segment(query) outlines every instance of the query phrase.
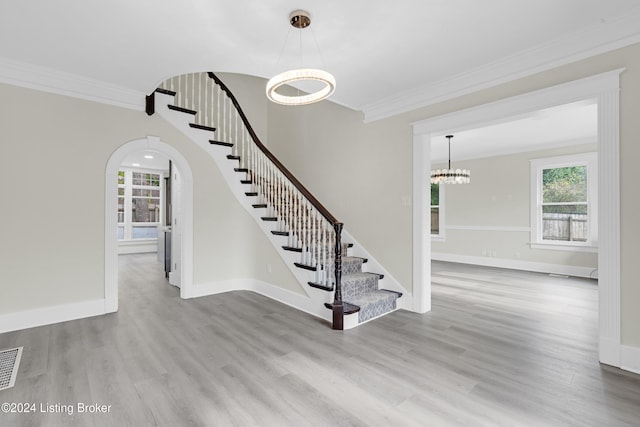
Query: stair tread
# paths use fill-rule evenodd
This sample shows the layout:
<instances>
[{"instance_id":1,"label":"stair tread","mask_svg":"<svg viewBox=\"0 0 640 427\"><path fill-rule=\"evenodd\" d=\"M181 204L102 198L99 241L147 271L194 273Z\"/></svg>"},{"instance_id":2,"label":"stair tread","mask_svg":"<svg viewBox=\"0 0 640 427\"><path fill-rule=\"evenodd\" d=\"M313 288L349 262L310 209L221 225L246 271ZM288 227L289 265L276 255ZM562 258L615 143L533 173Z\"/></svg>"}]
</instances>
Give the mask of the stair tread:
<instances>
[{"instance_id":1,"label":"stair tread","mask_svg":"<svg viewBox=\"0 0 640 427\"><path fill-rule=\"evenodd\" d=\"M202 125L195 123L189 123L189 126L193 128L208 131L215 132L216 130L216 128L214 127Z\"/></svg>"},{"instance_id":2,"label":"stair tread","mask_svg":"<svg viewBox=\"0 0 640 427\"><path fill-rule=\"evenodd\" d=\"M213 145L218 145L228 147L233 147L233 144L228 142L213 140L209 140L209 143Z\"/></svg>"},{"instance_id":3,"label":"stair tread","mask_svg":"<svg viewBox=\"0 0 640 427\"><path fill-rule=\"evenodd\" d=\"M177 92L166 89L161 88L157 88L155 91L159 93L165 94L167 95L174 96L178 93Z\"/></svg>"},{"instance_id":4,"label":"stair tread","mask_svg":"<svg viewBox=\"0 0 640 427\"><path fill-rule=\"evenodd\" d=\"M236 155L227 155L227 159L232 160L240 160L241 157Z\"/></svg>"},{"instance_id":5,"label":"stair tread","mask_svg":"<svg viewBox=\"0 0 640 427\"><path fill-rule=\"evenodd\" d=\"M394 300L400 297L397 293L384 290L376 290L359 295L355 296L349 297L348 302L355 305L362 307L369 305L375 304L383 300Z\"/></svg>"},{"instance_id":6,"label":"stair tread","mask_svg":"<svg viewBox=\"0 0 640 427\"><path fill-rule=\"evenodd\" d=\"M312 266L296 262L293 264L297 267L311 271L315 271L318 269L314 266Z\"/></svg>"},{"instance_id":7,"label":"stair tread","mask_svg":"<svg viewBox=\"0 0 640 427\"><path fill-rule=\"evenodd\" d=\"M315 288L330 292L334 290L334 288L333 286L329 286L314 282L308 282L308 285Z\"/></svg>"},{"instance_id":8,"label":"stair tread","mask_svg":"<svg viewBox=\"0 0 640 427\"><path fill-rule=\"evenodd\" d=\"M367 258L352 256L343 256L342 258L343 262L347 261L348 262L356 262L361 260L363 264L368 262L368 260Z\"/></svg>"},{"instance_id":9,"label":"stair tread","mask_svg":"<svg viewBox=\"0 0 640 427\"><path fill-rule=\"evenodd\" d=\"M360 278L367 279L373 276L380 278L380 274L376 273L368 272L356 272L358 273L344 274L342 276L342 280L351 280Z\"/></svg>"},{"instance_id":10,"label":"stair tread","mask_svg":"<svg viewBox=\"0 0 640 427\"><path fill-rule=\"evenodd\" d=\"M283 236L289 236L289 232L285 231L277 231L273 230L270 232L274 235Z\"/></svg>"},{"instance_id":11,"label":"stair tread","mask_svg":"<svg viewBox=\"0 0 640 427\"><path fill-rule=\"evenodd\" d=\"M169 109L180 112L193 115L197 114L197 111L169 104L168 107Z\"/></svg>"},{"instance_id":12,"label":"stair tread","mask_svg":"<svg viewBox=\"0 0 640 427\"><path fill-rule=\"evenodd\" d=\"M343 301L343 310L344 315L352 314L356 313L360 311L360 307L356 305ZM324 303L325 307L329 309L333 309L333 304L331 303Z\"/></svg>"}]
</instances>

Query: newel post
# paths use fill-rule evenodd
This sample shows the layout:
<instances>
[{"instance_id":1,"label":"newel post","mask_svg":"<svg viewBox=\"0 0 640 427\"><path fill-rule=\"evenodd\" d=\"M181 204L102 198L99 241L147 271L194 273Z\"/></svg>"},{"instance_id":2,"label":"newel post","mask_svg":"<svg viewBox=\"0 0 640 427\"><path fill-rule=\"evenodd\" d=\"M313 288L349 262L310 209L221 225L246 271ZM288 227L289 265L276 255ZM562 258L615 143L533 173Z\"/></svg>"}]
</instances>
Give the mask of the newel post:
<instances>
[{"instance_id":1,"label":"newel post","mask_svg":"<svg viewBox=\"0 0 640 427\"><path fill-rule=\"evenodd\" d=\"M344 307L342 299L341 277L342 275L342 253L341 235L343 224L338 222L334 224L335 238L335 293L333 305L333 330L344 330L343 323Z\"/></svg>"},{"instance_id":2,"label":"newel post","mask_svg":"<svg viewBox=\"0 0 640 427\"><path fill-rule=\"evenodd\" d=\"M150 116L154 114L155 110L155 91L145 97L145 112Z\"/></svg>"}]
</instances>

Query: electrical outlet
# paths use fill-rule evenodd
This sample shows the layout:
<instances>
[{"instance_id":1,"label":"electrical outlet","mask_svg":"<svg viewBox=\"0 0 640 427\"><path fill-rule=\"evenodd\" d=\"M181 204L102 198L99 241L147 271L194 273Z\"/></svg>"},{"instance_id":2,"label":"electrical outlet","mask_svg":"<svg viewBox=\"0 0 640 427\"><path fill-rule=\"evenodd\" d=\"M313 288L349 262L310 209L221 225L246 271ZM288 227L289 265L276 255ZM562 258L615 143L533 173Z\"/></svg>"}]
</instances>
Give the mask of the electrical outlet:
<instances>
[{"instance_id":1,"label":"electrical outlet","mask_svg":"<svg viewBox=\"0 0 640 427\"><path fill-rule=\"evenodd\" d=\"M270 273L272 272L272 266L269 262L269 264L267 264L267 272Z\"/></svg>"}]
</instances>

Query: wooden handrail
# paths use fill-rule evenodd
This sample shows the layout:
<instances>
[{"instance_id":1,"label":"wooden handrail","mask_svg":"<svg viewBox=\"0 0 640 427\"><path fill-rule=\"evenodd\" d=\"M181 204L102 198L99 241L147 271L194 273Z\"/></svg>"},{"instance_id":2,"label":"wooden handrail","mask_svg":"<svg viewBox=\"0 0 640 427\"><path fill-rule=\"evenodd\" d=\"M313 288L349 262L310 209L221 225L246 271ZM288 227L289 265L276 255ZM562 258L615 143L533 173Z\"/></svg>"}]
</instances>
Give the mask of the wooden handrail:
<instances>
[{"instance_id":1,"label":"wooden handrail","mask_svg":"<svg viewBox=\"0 0 640 427\"><path fill-rule=\"evenodd\" d=\"M253 129L237 100L233 94L225 84L212 72L208 72L209 77L213 79L226 93L233 103L251 137L256 145L265 155L283 174L297 189L318 211L325 219L335 227L336 224L341 224L304 186L266 147L261 141Z\"/></svg>"}]
</instances>

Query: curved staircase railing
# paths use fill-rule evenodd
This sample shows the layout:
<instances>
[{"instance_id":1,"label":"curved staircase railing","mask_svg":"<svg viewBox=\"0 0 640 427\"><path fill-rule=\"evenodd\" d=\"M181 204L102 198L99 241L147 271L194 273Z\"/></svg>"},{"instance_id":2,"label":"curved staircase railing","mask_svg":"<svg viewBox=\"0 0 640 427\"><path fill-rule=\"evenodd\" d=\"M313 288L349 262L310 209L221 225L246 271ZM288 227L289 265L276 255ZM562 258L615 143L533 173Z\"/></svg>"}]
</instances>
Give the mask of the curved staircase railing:
<instances>
[{"instance_id":1,"label":"curved staircase railing","mask_svg":"<svg viewBox=\"0 0 640 427\"><path fill-rule=\"evenodd\" d=\"M216 139L209 143L231 147L231 154L227 158L239 161L239 167L234 170L247 175L242 183L250 185L252 189L245 194L258 197L255 206L268 209L262 220L277 222L277 228L272 234L287 236L288 242L284 249L300 253L300 262L295 265L315 272L315 280L308 285L334 292L334 300L330 307L333 312L333 329L343 330L344 304L342 298L342 246L341 235L343 226L277 158L260 140L232 92L213 72L182 75L171 78L162 83L158 90L175 96L175 104L171 108L194 115L195 122L190 126L202 129L216 131ZM154 114L154 94L147 97L147 114Z\"/></svg>"}]
</instances>

